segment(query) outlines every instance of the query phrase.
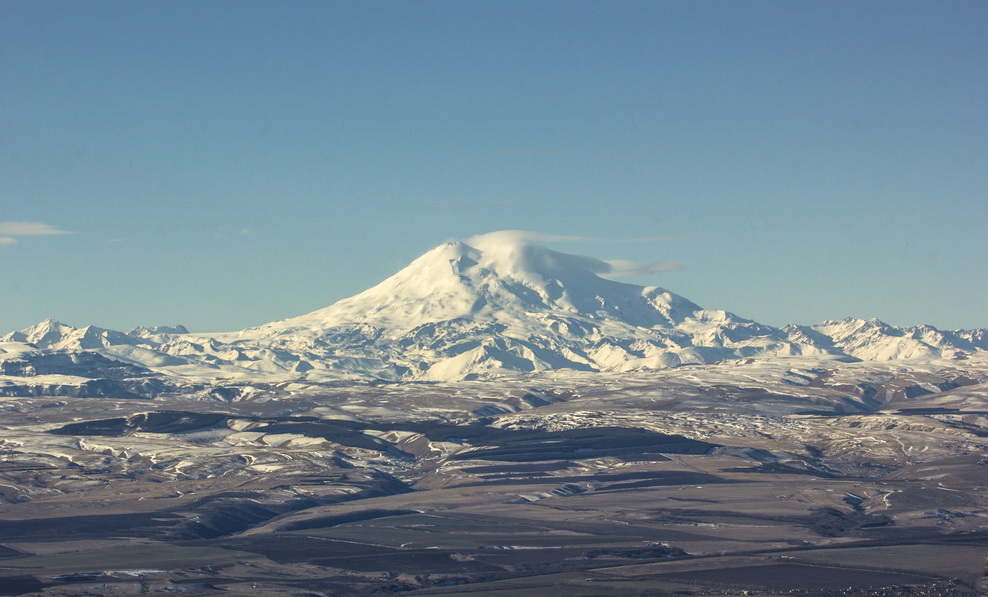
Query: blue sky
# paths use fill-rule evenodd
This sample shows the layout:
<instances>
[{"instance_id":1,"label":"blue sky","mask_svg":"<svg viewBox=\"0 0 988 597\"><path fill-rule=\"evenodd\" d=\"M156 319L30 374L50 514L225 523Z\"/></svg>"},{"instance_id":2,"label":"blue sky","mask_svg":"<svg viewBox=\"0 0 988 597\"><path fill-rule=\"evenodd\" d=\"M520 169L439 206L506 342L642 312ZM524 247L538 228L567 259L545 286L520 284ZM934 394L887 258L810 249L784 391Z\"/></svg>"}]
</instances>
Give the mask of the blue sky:
<instances>
[{"instance_id":1,"label":"blue sky","mask_svg":"<svg viewBox=\"0 0 988 597\"><path fill-rule=\"evenodd\" d=\"M698 303L775 325L853 316L952 329L988 326L988 2L972 2L329 2L175 1L171 2L11 0L0 4L0 334L46 319L115 329L181 323L196 331L234 330L319 309L373 285L438 243L502 228L576 237L550 247L606 259L683 263L685 268L625 281L668 288Z\"/></svg>"}]
</instances>

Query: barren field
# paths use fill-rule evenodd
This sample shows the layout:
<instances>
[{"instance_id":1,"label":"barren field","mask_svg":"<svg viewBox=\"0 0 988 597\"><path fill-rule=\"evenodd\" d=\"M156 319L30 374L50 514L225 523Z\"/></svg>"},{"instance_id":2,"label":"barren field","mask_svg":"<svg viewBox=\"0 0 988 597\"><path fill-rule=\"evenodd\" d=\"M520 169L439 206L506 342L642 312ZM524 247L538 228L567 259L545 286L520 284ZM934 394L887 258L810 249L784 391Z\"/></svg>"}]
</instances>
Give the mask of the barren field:
<instances>
[{"instance_id":1,"label":"barren field","mask_svg":"<svg viewBox=\"0 0 988 597\"><path fill-rule=\"evenodd\" d=\"M988 533L988 368L983 361L915 364L745 360L630 375L549 375L492 382L258 388L235 401L186 394L152 400L54 397L6 397L0 406L0 595L359 595L363 594L460 595L974 595L984 591Z\"/></svg>"}]
</instances>

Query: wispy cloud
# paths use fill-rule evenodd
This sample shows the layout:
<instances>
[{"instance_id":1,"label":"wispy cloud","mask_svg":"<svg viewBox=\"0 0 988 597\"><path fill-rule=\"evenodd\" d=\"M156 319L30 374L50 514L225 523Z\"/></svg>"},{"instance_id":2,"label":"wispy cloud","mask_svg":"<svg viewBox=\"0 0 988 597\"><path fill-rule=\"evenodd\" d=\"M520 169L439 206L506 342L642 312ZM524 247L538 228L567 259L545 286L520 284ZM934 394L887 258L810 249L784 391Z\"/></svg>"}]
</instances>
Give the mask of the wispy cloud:
<instances>
[{"instance_id":1,"label":"wispy cloud","mask_svg":"<svg viewBox=\"0 0 988 597\"><path fill-rule=\"evenodd\" d=\"M664 242L704 237L701 235L670 235L647 237L611 238L575 235L561 235L522 230L502 230L474 236L472 240L480 238L495 238L505 240L544 242L565 242L570 241L604 243L647 243Z\"/></svg>"},{"instance_id":2,"label":"wispy cloud","mask_svg":"<svg viewBox=\"0 0 988 597\"><path fill-rule=\"evenodd\" d=\"M522 242L555 242L588 240L587 237L560 235L522 230L501 230L469 237L465 242L470 245L477 244L502 244Z\"/></svg>"},{"instance_id":3,"label":"wispy cloud","mask_svg":"<svg viewBox=\"0 0 988 597\"><path fill-rule=\"evenodd\" d=\"M0 235L9 236L34 236L51 235L68 234L72 232L63 230L51 225L38 222L12 222L0 222Z\"/></svg>"},{"instance_id":4,"label":"wispy cloud","mask_svg":"<svg viewBox=\"0 0 988 597\"><path fill-rule=\"evenodd\" d=\"M685 265L674 261L668 261L652 263L641 263L625 260L604 260L603 262L609 266L609 270L596 272L607 277L622 277L653 274L659 272L685 269Z\"/></svg>"},{"instance_id":5,"label":"wispy cloud","mask_svg":"<svg viewBox=\"0 0 988 597\"><path fill-rule=\"evenodd\" d=\"M4 222L0 221L0 246L7 246L17 244L18 241L16 237L25 236L41 236L67 234L72 232L63 230L51 225L38 222L22 222L8 221Z\"/></svg>"},{"instance_id":6,"label":"wispy cloud","mask_svg":"<svg viewBox=\"0 0 988 597\"><path fill-rule=\"evenodd\" d=\"M691 239L698 238L702 238L706 235L690 234L684 235L668 235L648 237L639 237L612 239L612 242L635 243L668 242L669 241Z\"/></svg>"},{"instance_id":7,"label":"wispy cloud","mask_svg":"<svg viewBox=\"0 0 988 597\"><path fill-rule=\"evenodd\" d=\"M587 256L551 252L555 259L575 263L603 277L614 278L654 274L660 272L686 269L686 265L673 261L643 263L627 260L603 260ZM499 250L503 247L510 247L521 243L607 240L588 237L560 235L521 230L501 230L473 236L466 239L466 243L483 251Z\"/></svg>"}]
</instances>

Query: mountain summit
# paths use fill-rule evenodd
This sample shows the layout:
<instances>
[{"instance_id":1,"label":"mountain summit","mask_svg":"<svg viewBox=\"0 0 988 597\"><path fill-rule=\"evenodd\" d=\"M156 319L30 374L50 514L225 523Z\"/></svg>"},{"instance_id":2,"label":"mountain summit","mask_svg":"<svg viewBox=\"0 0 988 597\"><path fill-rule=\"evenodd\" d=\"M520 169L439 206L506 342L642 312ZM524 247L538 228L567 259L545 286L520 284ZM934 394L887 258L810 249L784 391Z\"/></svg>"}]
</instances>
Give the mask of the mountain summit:
<instances>
[{"instance_id":1,"label":"mountain summit","mask_svg":"<svg viewBox=\"0 0 988 597\"><path fill-rule=\"evenodd\" d=\"M400 378L429 379L456 379L563 368L591 371L668 367L685 363L699 363L745 354L797 354L822 351L790 342L784 332L719 311L707 311L688 300L659 287L642 287L602 278L599 274L613 272L614 264L596 259L553 251L526 239L522 234L508 231L476 236L464 241L441 244L372 289L312 313L245 331L241 337L287 349L330 347L336 358L352 359L351 367L372 358L388 362Z\"/></svg>"},{"instance_id":2,"label":"mountain summit","mask_svg":"<svg viewBox=\"0 0 988 597\"><path fill-rule=\"evenodd\" d=\"M622 371L660 368L752 356L832 355L868 359L885 359L946 356L988 349L986 331L942 332L931 327L897 328L880 322L851 319L827 322L813 327L789 326L781 329L751 321L722 310L707 310L665 289L626 284L602 277L634 266L553 251L532 241L532 235L515 231L500 231L440 245L371 289L311 313L236 332L219 334L190 334L183 328L138 328L126 334L92 327L77 329L49 320L1 339L8 342L30 343L37 349L86 350L162 372L200 379L320 379L459 380L559 369L586 371Z\"/></svg>"},{"instance_id":3,"label":"mountain summit","mask_svg":"<svg viewBox=\"0 0 988 597\"><path fill-rule=\"evenodd\" d=\"M447 242L428 252L394 275L369 290L307 315L269 324L261 328L282 333L313 332L337 325L359 323L405 332L426 324L465 319L477 322L501 322L514 332L533 332L529 318L535 315L580 315L602 322L610 321L645 327L673 325L701 307L659 288L645 288L616 282L597 276L612 269L610 263L591 258L557 252L525 240L523 235L506 231L473 237L465 241Z\"/></svg>"}]
</instances>

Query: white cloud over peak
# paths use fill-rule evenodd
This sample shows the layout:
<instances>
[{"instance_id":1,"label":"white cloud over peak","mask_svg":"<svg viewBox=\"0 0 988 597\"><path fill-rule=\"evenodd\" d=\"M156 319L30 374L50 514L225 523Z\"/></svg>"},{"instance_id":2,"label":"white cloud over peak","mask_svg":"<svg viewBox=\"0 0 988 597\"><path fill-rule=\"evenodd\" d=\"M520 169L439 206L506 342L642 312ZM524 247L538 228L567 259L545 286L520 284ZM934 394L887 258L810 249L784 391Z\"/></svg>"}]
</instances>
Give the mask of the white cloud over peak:
<instances>
[{"instance_id":1,"label":"white cloud over peak","mask_svg":"<svg viewBox=\"0 0 988 597\"><path fill-rule=\"evenodd\" d=\"M643 263L627 260L603 260L588 256L553 253L558 257L564 257L569 260L578 260L582 266L603 277L615 278L653 274L665 271L686 269L683 264L673 261ZM501 230L473 236L465 240L467 244L483 251L498 250L503 247L521 243L542 242L593 241L598 239L590 237L559 235L522 230ZM665 239L669 237L657 237L649 240Z\"/></svg>"},{"instance_id":2,"label":"white cloud over peak","mask_svg":"<svg viewBox=\"0 0 988 597\"><path fill-rule=\"evenodd\" d=\"M559 235L522 230L501 230L472 236L464 240L468 245L501 244L508 244L522 242L551 242L587 240L587 237Z\"/></svg>"}]
</instances>

